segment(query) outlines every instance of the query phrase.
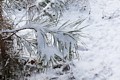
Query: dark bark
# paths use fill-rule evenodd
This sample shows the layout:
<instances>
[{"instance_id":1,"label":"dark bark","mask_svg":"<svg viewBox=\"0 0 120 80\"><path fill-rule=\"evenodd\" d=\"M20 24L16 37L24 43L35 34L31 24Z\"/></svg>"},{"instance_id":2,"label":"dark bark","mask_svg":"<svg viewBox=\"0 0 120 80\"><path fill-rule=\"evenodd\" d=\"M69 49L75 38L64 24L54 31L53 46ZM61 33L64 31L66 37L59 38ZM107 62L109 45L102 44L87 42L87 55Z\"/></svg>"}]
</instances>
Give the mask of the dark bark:
<instances>
[{"instance_id":1,"label":"dark bark","mask_svg":"<svg viewBox=\"0 0 120 80\"><path fill-rule=\"evenodd\" d=\"M9 58L10 57L8 53L6 52L9 51L7 46L9 46L9 44L7 45L4 39L3 41L3 38L8 34L0 34L0 54L1 58L0 56L0 61L1 71L0 69L1 73L1 79L4 80L9 76L5 75L10 73L9 72L7 68L6 67L6 62ZM7 26L4 25L7 23L4 22L2 14L2 0L0 0L0 30L4 30L6 28L7 30Z\"/></svg>"},{"instance_id":2,"label":"dark bark","mask_svg":"<svg viewBox=\"0 0 120 80\"><path fill-rule=\"evenodd\" d=\"M17 58L14 57L16 56L12 53L14 53L13 50L13 36L9 36L12 34L10 33L1 33L0 36L0 80L9 80L13 79L15 80L19 80L18 77L19 79L18 73L20 73L20 67L18 67L22 65L19 63ZM14 27L12 26L8 23L7 23L2 14L2 0L0 0L0 30L11 29ZM6 38L7 37L9 38Z\"/></svg>"}]
</instances>

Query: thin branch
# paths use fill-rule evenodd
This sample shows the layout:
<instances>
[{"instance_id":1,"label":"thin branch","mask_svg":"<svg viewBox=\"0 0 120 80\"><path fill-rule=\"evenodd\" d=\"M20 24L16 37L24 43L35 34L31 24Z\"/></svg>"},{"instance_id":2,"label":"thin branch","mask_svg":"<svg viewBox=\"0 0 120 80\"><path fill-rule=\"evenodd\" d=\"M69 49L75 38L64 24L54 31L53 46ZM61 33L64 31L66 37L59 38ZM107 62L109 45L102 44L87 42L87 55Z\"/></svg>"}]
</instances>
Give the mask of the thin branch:
<instances>
[{"instance_id":1,"label":"thin branch","mask_svg":"<svg viewBox=\"0 0 120 80\"><path fill-rule=\"evenodd\" d=\"M36 24L29 24L27 25L26 25L23 27L18 28L10 30L9 29L7 30L1 30L0 33L14 33L18 32L22 30L28 29L32 29L36 31L39 29L37 27L39 26ZM38 27L41 28L43 27Z\"/></svg>"}]
</instances>

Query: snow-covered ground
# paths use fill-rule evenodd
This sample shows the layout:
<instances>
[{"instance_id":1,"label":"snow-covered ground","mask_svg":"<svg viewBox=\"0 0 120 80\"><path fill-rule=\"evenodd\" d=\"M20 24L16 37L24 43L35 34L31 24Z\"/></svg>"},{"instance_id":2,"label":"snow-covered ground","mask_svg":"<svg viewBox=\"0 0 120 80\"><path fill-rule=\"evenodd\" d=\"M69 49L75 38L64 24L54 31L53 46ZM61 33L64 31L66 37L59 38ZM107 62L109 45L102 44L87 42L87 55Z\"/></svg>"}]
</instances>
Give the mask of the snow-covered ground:
<instances>
[{"instance_id":1,"label":"snow-covered ground","mask_svg":"<svg viewBox=\"0 0 120 80\"><path fill-rule=\"evenodd\" d=\"M83 72L82 75L78 73L75 73L75 75L78 75L77 78L79 75L79 79L77 80L120 80L120 44L120 8L120 1L118 0L90 0L91 8L91 15L89 20L90 26L86 28L85 28L83 32L89 34L91 37L89 41L86 41L86 43L88 47L88 51L86 51L82 52L81 56L81 60L79 62L75 62L77 63L76 71L81 71ZM83 78L85 79L82 79Z\"/></svg>"},{"instance_id":2,"label":"snow-covered ground","mask_svg":"<svg viewBox=\"0 0 120 80\"><path fill-rule=\"evenodd\" d=\"M91 38L85 38L87 39L83 41L86 43L88 51L79 51L80 53L80 60L76 60L74 61L75 65L71 70L72 73L64 75L59 76L59 78L53 80L68 80L66 77L73 75L76 78L72 80L120 80L120 0L89 0L91 9L91 13L89 17L83 25L89 25L87 24L91 25L89 26L82 31L90 37ZM32 77L31 79L34 80L49 80L49 78L57 76L55 74L54 76L54 71L50 72L52 71L42 74L37 74L37 75Z\"/></svg>"}]
</instances>

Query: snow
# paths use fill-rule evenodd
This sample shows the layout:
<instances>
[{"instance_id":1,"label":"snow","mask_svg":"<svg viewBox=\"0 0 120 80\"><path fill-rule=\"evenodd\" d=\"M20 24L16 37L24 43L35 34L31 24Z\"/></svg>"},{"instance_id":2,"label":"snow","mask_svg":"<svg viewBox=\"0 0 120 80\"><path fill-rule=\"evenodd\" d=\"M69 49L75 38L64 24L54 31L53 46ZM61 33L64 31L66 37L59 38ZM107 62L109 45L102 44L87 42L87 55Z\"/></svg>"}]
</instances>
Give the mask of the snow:
<instances>
[{"instance_id":1,"label":"snow","mask_svg":"<svg viewBox=\"0 0 120 80\"><path fill-rule=\"evenodd\" d=\"M120 12L120 0L89 0L91 9L91 13L88 20L83 24L81 25L89 25L87 24L91 25L89 26L83 30L84 33L89 34L90 38L85 38L88 39L83 41L86 43L87 47L88 50L84 51L79 51L80 55L80 60L73 60L73 62L75 65L75 67L70 67L72 68L71 71L72 71L75 78L75 80L120 80L120 16L119 18ZM37 77L36 80L48 80L50 78L55 76L54 73L55 72L48 72L43 75L44 74L38 74L35 76L33 77ZM69 74L65 74L60 76L59 77L59 78L54 80L67 80L66 76L67 77L71 75ZM31 78L30 80L35 80ZM72 18L74 16L73 14ZM111 17L113 18L108 18ZM47 77L48 79L46 79Z\"/></svg>"},{"instance_id":2,"label":"snow","mask_svg":"<svg viewBox=\"0 0 120 80\"><path fill-rule=\"evenodd\" d=\"M120 3L120 1L118 0L108 0L104 1L100 0L92 0L90 1L91 5L91 12L89 24L92 24L89 27L85 28L83 32L88 34L92 37L88 42L84 42L86 43L88 47L88 51L85 51L80 54L81 58L80 63L79 61L79 65L77 61L77 66L76 71L77 71L78 68L80 72L81 68L84 73L82 76L84 76L85 80L103 80L104 77L104 80L120 80L119 73L120 75L120 69L119 71L120 64L119 66L120 60L120 44L119 46L120 40L120 27L119 16L111 19L103 19L101 18L105 15L110 16L106 14L108 13L111 14L115 12L120 6L116 4ZM108 11L107 13L103 15L103 12L101 11ZM95 74L99 74L97 76L95 79ZM77 80L81 80L83 78L81 78ZM118 14L120 13L116 13L116 15ZM77 74L75 71L76 75L78 75Z\"/></svg>"},{"instance_id":3,"label":"snow","mask_svg":"<svg viewBox=\"0 0 120 80\"><path fill-rule=\"evenodd\" d=\"M60 72L62 70L58 69L54 69L56 70L50 69L45 73L35 74L28 79L31 80L50 80L50 78L57 77L59 78L55 79L56 80L68 80L68 77L73 76L75 77L75 80L120 80L120 0L89 0L90 5L89 7L91 11L90 11L89 17L88 14L89 12L83 12L79 14L79 11L75 11L73 10L77 7L70 6L73 8L63 13L60 24L65 22L69 20L72 22L73 21L77 21L75 20L79 18L83 19L87 19L80 25L83 26L90 25L82 30L89 38L83 38L79 41L81 42L81 40L87 45L82 45L86 47L86 49L82 50L78 51L80 56L79 60L73 60L74 66L71 66L71 70L66 74L67 73L63 73L63 75L56 75L56 72ZM7 30L2 32L12 32L30 28L38 31L38 33L40 33L39 30L43 28L41 27L37 28L38 25L34 24L30 25L28 25L21 27L23 28L18 28L14 30ZM55 51L54 48L48 48L48 50L45 50L43 47L43 52L46 53L51 53L47 56L49 57L58 51ZM39 45L38 49L41 51L41 49L44 45L43 43L41 43L45 41L42 39L43 41L39 41L42 36L43 35L37 35L39 36L37 40L39 44L43 44L43 45ZM14 23L17 24L16 22L20 22L18 18L17 20L15 16L11 16L17 21ZM37 2L40 2L45 0L37 0ZM18 17L22 17L24 15L18 15ZM23 22L21 22L22 25L26 24ZM51 0L53 1L55 0Z\"/></svg>"}]
</instances>

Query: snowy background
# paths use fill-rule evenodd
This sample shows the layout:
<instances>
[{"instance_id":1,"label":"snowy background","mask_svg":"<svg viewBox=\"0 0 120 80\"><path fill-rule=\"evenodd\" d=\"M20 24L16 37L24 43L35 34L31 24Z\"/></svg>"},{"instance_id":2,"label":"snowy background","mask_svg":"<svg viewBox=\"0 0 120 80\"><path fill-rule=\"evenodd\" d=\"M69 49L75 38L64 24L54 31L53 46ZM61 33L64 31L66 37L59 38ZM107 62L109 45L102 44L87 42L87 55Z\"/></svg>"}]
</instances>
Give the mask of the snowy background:
<instances>
[{"instance_id":1,"label":"snowy background","mask_svg":"<svg viewBox=\"0 0 120 80\"><path fill-rule=\"evenodd\" d=\"M120 60L120 28L120 1L118 0L90 0L91 12L91 14L88 21L90 25L90 26L84 29L84 33L90 34L88 35L91 36L90 40L85 42L87 44L88 50L89 51L84 51L81 55L81 60L75 63L77 63L76 71L82 71L82 73L75 73L79 79L77 80L120 80L120 69L119 71L120 65L119 66Z\"/></svg>"},{"instance_id":2,"label":"snowy background","mask_svg":"<svg viewBox=\"0 0 120 80\"><path fill-rule=\"evenodd\" d=\"M83 32L86 34L88 34L88 38L83 39L84 43L85 42L87 50L79 51L80 53L80 59L78 60L73 60L74 64L75 64L71 70L72 73L68 74L60 75L59 78L52 80L68 80L67 77L69 76L73 76L76 78L72 80L120 80L120 0L89 0L90 3L91 13L87 18L85 22L81 25L84 25L82 26L89 25L88 27L84 28ZM49 80L50 78L58 76L59 75L56 75L54 71L48 70L50 71L42 74L37 74L30 78L32 79L29 80ZM73 16L75 15L70 15Z\"/></svg>"}]
</instances>

